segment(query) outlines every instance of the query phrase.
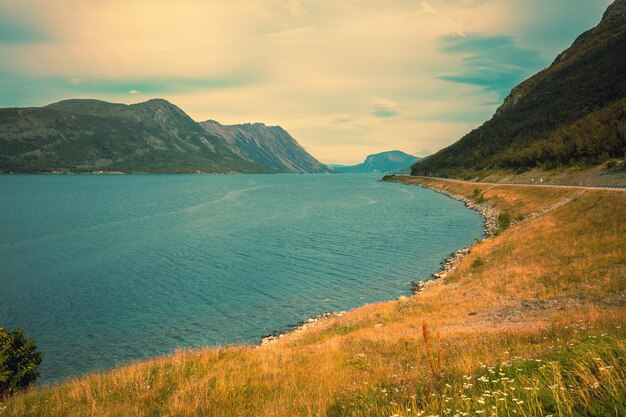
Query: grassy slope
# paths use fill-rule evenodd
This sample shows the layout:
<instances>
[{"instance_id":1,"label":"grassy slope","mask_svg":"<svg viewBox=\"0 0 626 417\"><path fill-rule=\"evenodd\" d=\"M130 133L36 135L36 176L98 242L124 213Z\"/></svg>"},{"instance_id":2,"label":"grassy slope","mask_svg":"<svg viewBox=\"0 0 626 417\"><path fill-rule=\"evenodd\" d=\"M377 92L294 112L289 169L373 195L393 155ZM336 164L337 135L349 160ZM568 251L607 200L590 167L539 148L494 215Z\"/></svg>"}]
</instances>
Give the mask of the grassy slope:
<instances>
[{"instance_id":1,"label":"grassy slope","mask_svg":"<svg viewBox=\"0 0 626 417\"><path fill-rule=\"evenodd\" d=\"M609 162L593 167L566 167L551 169L543 169L537 168L522 172L506 170L493 170L484 173L484 176L475 177L478 181L485 182L530 184L537 183L543 178L543 184L568 185L597 186L624 187L626 184L626 168L622 165L612 166L615 162Z\"/></svg>"},{"instance_id":2,"label":"grassy slope","mask_svg":"<svg viewBox=\"0 0 626 417\"><path fill-rule=\"evenodd\" d=\"M404 181L434 185L468 196L478 187L490 203L510 213L513 218L530 214L577 194L574 201L477 244L447 281L409 298L362 307L339 318L332 318L263 347L233 347L188 351L70 380L58 386L39 388L5 401L0 408L0 415L192 416L197 415L235 416L380 415L484 415L624 415L626 411L626 330L619 327L626 322L626 250L626 193L622 192L475 184L403 177ZM428 324L429 344L425 345L423 322Z\"/></svg>"}]
</instances>

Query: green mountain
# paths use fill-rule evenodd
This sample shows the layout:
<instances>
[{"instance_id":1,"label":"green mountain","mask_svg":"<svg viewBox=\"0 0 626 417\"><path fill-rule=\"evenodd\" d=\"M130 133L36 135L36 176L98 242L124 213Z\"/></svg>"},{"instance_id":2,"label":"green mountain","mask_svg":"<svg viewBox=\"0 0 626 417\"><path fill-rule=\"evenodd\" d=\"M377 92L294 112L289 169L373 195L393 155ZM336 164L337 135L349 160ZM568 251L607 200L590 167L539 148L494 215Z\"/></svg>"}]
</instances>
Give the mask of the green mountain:
<instances>
[{"instance_id":1,"label":"green mountain","mask_svg":"<svg viewBox=\"0 0 626 417\"><path fill-rule=\"evenodd\" d=\"M14 108L0 109L0 172L89 172L97 170L132 172L272 172L262 165L241 158L230 150L221 139L208 133L176 106L164 100L152 100L135 105L113 104L96 100L67 100L40 108Z\"/></svg>"},{"instance_id":2,"label":"green mountain","mask_svg":"<svg viewBox=\"0 0 626 417\"><path fill-rule=\"evenodd\" d=\"M623 158L626 150L626 0L616 0L606 11L599 25L583 34L547 68L515 87L491 119L452 145L425 159L412 167L412 174L448 177L480 178L498 170L521 172L533 169L551 170L564 167L593 167L613 158Z\"/></svg>"},{"instance_id":3,"label":"green mountain","mask_svg":"<svg viewBox=\"0 0 626 417\"><path fill-rule=\"evenodd\" d=\"M333 165L332 167L335 172L342 173L378 173L397 172L409 167L421 159L398 150L393 150L367 156L364 162L358 165L350 166Z\"/></svg>"}]
</instances>

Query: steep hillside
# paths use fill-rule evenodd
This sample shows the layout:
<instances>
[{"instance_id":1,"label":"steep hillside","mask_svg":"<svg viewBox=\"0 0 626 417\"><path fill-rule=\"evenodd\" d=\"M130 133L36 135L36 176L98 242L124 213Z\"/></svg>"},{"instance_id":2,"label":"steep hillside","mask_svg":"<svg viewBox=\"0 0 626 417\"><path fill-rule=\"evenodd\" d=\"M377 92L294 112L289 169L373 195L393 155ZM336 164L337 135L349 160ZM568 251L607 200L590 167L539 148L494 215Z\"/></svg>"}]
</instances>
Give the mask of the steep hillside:
<instances>
[{"instance_id":1,"label":"steep hillside","mask_svg":"<svg viewBox=\"0 0 626 417\"><path fill-rule=\"evenodd\" d=\"M277 172L306 173L322 173L331 171L327 167L318 161L312 156L287 132L279 126L267 126L261 123L233 125L222 125L212 120L208 120L199 124L209 134L220 137L227 143L230 150L242 158L252 162L256 162Z\"/></svg>"},{"instance_id":2,"label":"steep hillside","mask_svg":"<svg viewBox=\"0 0 626 417\"><path fill-rule=\"evenodd\" d=\"M421 159L398 150L393 150L367 156L364 162L360 164L352 166L333 166L334 171L341 173L379 173L396 172L406 168L419 161Z\"/></svg>"},{"instance_id":3,"label":"steep hillside","mask_svg":"<svg viewBox=\"0 0 626 417\"><path fill-rule=\"evenodd\" d=\"M547 170L576 166L586 167L599 165L613 158L618 168L622 166L626 144L626 28L626 0L616 0L607 10L600 24L579 37L570 48L559 55L551 66L515 87L493 117L479 128L469 133L456 143L427 158L412 168L412 175L452 176L469 178L483 177L499 169L521 172L534 168Z\"/></svg>"},{"instance_id":4,"label":"steep hillside","mask_svg":"<svg viewBox=\"0 0 626 417\"><path fill-rule=\"evenodd\" d=\"M95 100L67 100L41 108L14 108L0 109L0 172L88 172L97 170L135 172L272 172L268 168L242 158L231 151L221 139L205 131L179 108L164 100L155 100L133 105L113 104Z\"/></svg>"}]
</instances>

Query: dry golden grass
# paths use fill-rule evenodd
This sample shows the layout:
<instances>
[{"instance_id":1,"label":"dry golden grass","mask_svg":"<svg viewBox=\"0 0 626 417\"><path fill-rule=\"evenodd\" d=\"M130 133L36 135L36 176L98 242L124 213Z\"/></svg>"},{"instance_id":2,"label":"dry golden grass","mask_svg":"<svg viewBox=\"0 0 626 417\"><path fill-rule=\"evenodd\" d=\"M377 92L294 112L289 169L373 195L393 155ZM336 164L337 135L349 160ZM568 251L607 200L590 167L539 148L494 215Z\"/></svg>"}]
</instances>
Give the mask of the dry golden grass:
<instances>
[{"instance_id":1,"label":"dry golden grass","mask_svg":"<svg viewBox=\"0 0 626 417\"><path fill-rule=\"evenodd\" d=\"M619 326L626 321L626 193L590 190L578 195L574 201L477 244L447 281L411 297L362 307L339 318L328 319L304 331L294 333L263 347L240 346L179 352L173 355L128 365L112 371L69 380L56 386L38 388L3 401L0 415L53 416L310 416L418 414L418 409L444 413L448 403L440 396L459 385L464 375L479 375L483 365L505 364L513 358L549 358L577 343L583 345L590 334L605 334L614 342L606 352L623 352L624 330ZM411 178L411 182L424 183L468 196L478 187L489 203L516 216L524 216L550 206L580 191L568 189L496 186ZM579 386L580 396L547 396L545 404L527 394L533 408L525 409L523 404L511 404L529 415L540 415L541 408L562 400L571 408L574 400L592 395L592 376L587 359L569 363L588 382ZM434 379L431 365L424 350L423 323L441 335L440 344L432 337L429 356L441 361L444 377ZM552 368L530 368L517 364L528 372L519 378L540 384L563 375ZM616 371L612 390L623 396L624 375ZM485 400L482 393L474 392L472 406L480 407Z\"/></svg>"},{"instance_id":2,"label":"dry golden grass","mask_svg":"<svg viewBox=\"0 0 626 417\"><path fill-rule=\"evenodd\" d=\"M515 218L537 212L579 192L578 188L563 188L528 186L494 185L452 180L443 180L431 178L415 177L401 177L401 181L408 184L424 184L470 198L476 189L481 192L487 202L502 211L507 211Z\"/></svg>"}]
</instances>

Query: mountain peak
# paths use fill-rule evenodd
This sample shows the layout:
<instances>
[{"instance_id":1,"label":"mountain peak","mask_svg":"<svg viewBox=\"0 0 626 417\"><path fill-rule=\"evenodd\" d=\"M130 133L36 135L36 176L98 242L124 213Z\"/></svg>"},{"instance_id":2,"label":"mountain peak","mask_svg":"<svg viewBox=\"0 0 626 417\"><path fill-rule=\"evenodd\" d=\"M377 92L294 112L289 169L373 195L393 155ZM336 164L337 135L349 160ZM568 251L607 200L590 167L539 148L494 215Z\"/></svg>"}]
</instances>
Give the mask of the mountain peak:
<instances>
[{"instance_id":1,"label":"mountain peak","mask_svg":"<svg viewBox=\"0 0 626 417\"><path fill-rule=\"evenodd\" d=\"M602 21L610 20L616 17L621 17L626 16L626 0L616 0L608 7L603 16Z\"/></svg>"},{"instance_id":2,"label":"mountain peak","mask_svg":"<svg viewBox=\"0 0 626 417\"><path fill-rule=\"evenodd\" d=\"M142 104L161 105L167 105L174 106L173 104L168 101L164 99L158 98L154 98L138 104Z\"/></svg>"},{"instance_id":3,"label":"mountain peak","mask_svg":"<svg viewBox=\"0 0 626 417\"><path fill-rule=\"evenodd\" d=\"M115 105L119 103L110 103L102 100L94 99L82 99L74 98L72 99L67 99L52 103L43 107L49 107L49 108L69 105L82 104L94 104L111 105Z\"/></svg>"},{"instance_id":4,"label":"mountain peak","mask_svg":"<svg viewBox=\"0 0 626 417\"><path fill-rule=\"evenodd\" d=\"M392 150L369 155L368 155L363 163L352 166L342 166L334 168L336 172L347 173L355 173L396 172L406 168L419 161L421 159L414 156L398 150Z\"/></svg>"},{"instance_id":5,"label":"mountain peak","mask_svg":"<svg viewBox=\"0 0 626 417\"><path fill-rule=\"evenodd\" d=\"M158 108L173 109L182 112L177 106L164 99L156 98L155 99L151 99L147 101L131 105L131 107L141 108L148 109L160 109Z\"/></svg>"},{"instance_id":6,"label":"mountain peak","mask_svg":"<svg viewBox=\"0 0 626 417\"><path fill-rule=\"evenodd\" d=\"M221 123L218 122L212 119L208 119L203 122L201 122L199 123L206 124L217 126L222 126Z\"/></svg>"},{"instance_id":7,"label":"mountain peak","mask_svg":"<svg viewBox=\"0 0 626 417\"><path fill-rule=\"evenodd\" d=\"M398 155L399 156L405 156L407 155L412 156L408 154L399 150L389 150L391 151L386 151L368 155L367 158L373 157L386 156Z\"/></svg>"},{"instance_id":8,"label":"mountain peak","mask_svg":"<svg viewBox=\"0 0 626 417\"><path fill-rule=\"evenodd\" d=\"M94 99L68 99L53 103L52 103L44 107L45 108L59 111L89 115L103 115L117 112L128 107L127 105L118 103L110 103L105 101Z\"/></svg>"},{"instance_id":9,"label":"mountain peak","mask_svg":"<svg viewBox=\"0 0 626 417\"><path fill-rule=\"evenodd\" d=\"M252 123L245 123L241 125L240 126L248 128L262 129L265 128L270 128L273 126L269 126L264 123L260 122L256 122Z\"/></svg>"}]
</instances>

